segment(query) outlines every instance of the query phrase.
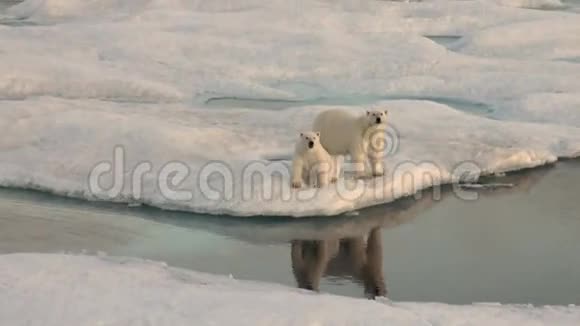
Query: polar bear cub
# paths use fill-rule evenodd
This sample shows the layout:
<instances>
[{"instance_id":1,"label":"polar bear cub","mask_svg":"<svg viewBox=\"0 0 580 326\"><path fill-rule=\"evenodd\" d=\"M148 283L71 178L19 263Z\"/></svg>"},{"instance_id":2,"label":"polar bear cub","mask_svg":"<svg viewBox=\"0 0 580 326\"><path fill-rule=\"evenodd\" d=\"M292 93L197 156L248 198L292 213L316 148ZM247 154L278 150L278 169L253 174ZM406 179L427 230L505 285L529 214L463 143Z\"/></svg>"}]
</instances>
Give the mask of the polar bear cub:
<instances>
[{"instance_id":1,"label":"polar bear cub","mask_svg":"<svg viewBox=\"0 0 580 326\"><path fill-rule=\"evenodd\" d=\"M367 110L365 114L361 115L354 115L345 110L337 109L333 109L322 112L316 117L313 125L313 129L319 131L322 135L320 139L321 144L328 152L331 156L344 155L350 155L353 162L357 164L357 177L361 177L365 176L365 170L369 161L373 176L380 176L384 174L383 159L386 146L386 134L387 110Z\"/></svg>"},{"instance_id":2,"label":"polar bear cub","mask_svg":"<svg viewBox=\"0 0 580 326\"><path fill-rule=\"evenodd\" d=\"M292 188L300 188L304 184L317 187L322 187L336 181L336 175L334 167L334 163L332 158L321 144L319 132L302 132L296 145L292 165Z\"/></svg>"}]
</instances>

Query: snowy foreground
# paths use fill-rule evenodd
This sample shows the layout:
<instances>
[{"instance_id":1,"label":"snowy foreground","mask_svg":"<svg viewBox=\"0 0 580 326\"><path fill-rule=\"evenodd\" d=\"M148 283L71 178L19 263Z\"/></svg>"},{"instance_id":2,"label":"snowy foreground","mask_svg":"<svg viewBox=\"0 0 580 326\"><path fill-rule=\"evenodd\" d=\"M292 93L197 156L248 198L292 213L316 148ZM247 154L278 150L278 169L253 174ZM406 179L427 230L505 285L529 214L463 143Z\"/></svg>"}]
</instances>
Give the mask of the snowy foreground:
<instances>
[{"instance_id":1,"label":"snowy foreground","mask_svg":"<svg viewBox=\"0 0 580 326\"><path fill-rule=\"evenodd\" d=\"M161 263L125 258L31 254L0 255L0 324L13 326L26 325L60 326L77 325L255 325L330 325L527 325L578 325L580 321L580 308L557 306L536 307L521 305L477 304L465 306L456 306L434 303L394 303L387 300L372 301L309 292L276 285L243 281L172 268Z\"/></svg>"},{"instance_id":2,"label":"snowy foreground","mask_svg":"<svg viewBox=\"0 0 580 326\"><path fill-rule=\"evenodd\" d=\"M134 0L27 0L0 13L0 185L43 190L67 196L133 203L146 203L157 207L215 214L248 215L331 215L390 201L436 183L449 183L466 174L474 176L533 167L580 155L580 19L576 2L496 0L400 2L396 1L254 0ZM361 114L365 107L384 107L390 109L390 149L385 161L389 171L384 178L347 185L356 195L339 193L336 189L290 191L288 176L275 176L271 183L244 177L247 166L257 163L278 169L287 164L299 131L309 130L314 114L337 105ZM90 187L89 175L100 162L112 162L115 146L124 148L124 164L117 179L106 173L100 180L103 188ZM184 180L166 182L171 176L161 171L171 161L187 167ZM220 175L199 174L212 161L230 180L225 190ZM173 190L187 190L184 198L159 187L164 181ZM443 45L431 36L455 36L455 40ZM137 179L134 173L144 163L149 172ZM121 185L118 192L105 190L113 180ZM403 179L406 173L416 176L411 184ZM211 189L200 187L200 180Z\"/></svg>"}]
</instances>

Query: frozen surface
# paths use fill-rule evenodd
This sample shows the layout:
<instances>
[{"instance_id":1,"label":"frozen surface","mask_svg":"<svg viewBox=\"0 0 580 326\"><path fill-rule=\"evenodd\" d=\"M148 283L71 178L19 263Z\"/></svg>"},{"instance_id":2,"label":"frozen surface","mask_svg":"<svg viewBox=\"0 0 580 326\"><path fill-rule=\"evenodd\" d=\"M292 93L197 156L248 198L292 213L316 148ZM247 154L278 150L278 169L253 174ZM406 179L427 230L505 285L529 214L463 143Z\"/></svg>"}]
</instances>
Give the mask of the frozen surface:
<instances>
[{"instance_id":1,"label":"frozen surface","mask_svg":"<svg viewBox=\"0 0 580 326\"><path fill-rule=\"evenodd\" d=\"M275 285L243 281L173 268L162 263L126 258L31 254L0 255L0 323L8 325L56 325L60 326L93 324L118 325L208 325L363 325L448 325L452 324L483 325L577 325L580 320L580 309L574 306L547 306L484 304L457 306L434 303L398 303L385 300L373 301L306 292Z\"/></svg>"},{"instance_id":2,"label":"frozen surface","mask_svg":"<svg viewBox=\"0 0 580 326\"><path fill-rule=\"evenodd\" d=\"M580 119L577 114L580 90L580 23L577 13L558 1L436 1L414 2L366 1L274 1L102 0L28 0L0 13L0 185L36 189L82 198L145 203L164 208L233 215L330 215L392 200L438 182L451 182L459 166L470 173L491 173L537 166L580 154ZM336 104L361 113L366 106L384 106L390 108L395 148L385 159L389 171L385 178L364 181L350 193L363 189L361 196L340 196L334 186L317 192L307 189L284 196L289 190L287 177L275 178L271 199L258 195L271 186L260 180L242 180L243 169L253 162L289 158L298 131L309 130L313 115ZM125 189L113 198L102 192L90 193L87 179L92 168L102 161L111 161L115 145L122 145L126 152ZM222 161L233 173L234 184L232 198L209 198L199 189L197 175L203 166L212 161ZM188 165L190 174L177 188L192 190L193 197L179 200L160 192L155 172L174 160ZM152 164L153 172L145 175L141 195L130 189L132 168L144 160ZM476 103L487 110L482 114L455 107L450 103ZM445 46L434 41L437 37L460 36ZM222 109L214 99L235 99ZM412 186L401 177L407 172L416 177ZM249 187L254 195L244 199L243 191ZM210 179L212 187L220 187L219 180ZM433 179L419 178L427 172ZM296 196L311 196L306 202Z\"/></svg>"}]
</instances>

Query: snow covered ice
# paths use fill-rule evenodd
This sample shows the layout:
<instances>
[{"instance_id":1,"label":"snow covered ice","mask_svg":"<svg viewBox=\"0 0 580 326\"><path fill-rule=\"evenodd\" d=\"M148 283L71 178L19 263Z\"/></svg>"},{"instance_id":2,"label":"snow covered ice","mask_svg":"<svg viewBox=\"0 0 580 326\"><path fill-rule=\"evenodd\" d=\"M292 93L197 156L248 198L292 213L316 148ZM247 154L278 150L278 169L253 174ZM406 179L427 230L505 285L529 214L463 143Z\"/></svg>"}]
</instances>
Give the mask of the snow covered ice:
<instances>
[{"instance_id":1,"label":"snow covered ice","mask_svg":"<svg viewBox=\"0 0 580 326\"><path fill-rule=\"evenodd\" d=\"M338 214L391 201L437 183L453 182L458 167L469 174L493 174L540 166L580 154L580 3L572 0L375 1L287 0L28 0L0 11L0 186L33 189L84 199L147 204L161 208L214 214L311 216ZM407 303L353 299L179 270L159 263L129 258L28 254L0 255L0 325L191 325L234 324L241 325L451 325L578 325L580 310L576 307L485 304L454 306L437 303ZM389 108L392 149L385 158L387 176L357 183L361 193L353 199L338 195L336 187L291 191L288 176L276 177L271 198L244 197L245 188L259 194L271 186L262 179L244 179L244 171L250 164L288 164L298 132L308 130L316 113L338 106L358 113L369 107ZM91 191L89 175L100 162L112 162L115 149L121 148L126 158L121 170L122 187L116 196ZM230 196L209 197L199 186L199 172L214 161L232 171L233 190ZM158 185L160 172L171 161L186 164L189 174L173 190L192 190L191 199L169 198ZM153 170L143 176L139 195L133 191L132 171L145 161ZM414 186L405 183L405 172L416 176ZM233 225L240 232L255 233L254 229ZM210 178L211 187L219 189L221 180ZM267 243L269 232L254 237ZM300 200L297 195L312 196L308 201ZM428 173L433 179L419 178Z\"/></svg>"},{"instance_id":2,"label":"snow covered ice","mask_svg":"<svg viewBox=\"0 0 580 326\"><path fill-rule=\"evenodd\" d=\"M580 318L580 309L575 306L547 306L480 304L457 306L435 303L394 303L387 300L374 301L323 294L254 282L240 281L223 276L216 276L172 268L164 264L130 258L98 257L42 254L14 254L0 256L0 319L3 324L16 326L23 325L172 325L333 325L522 325L577 325Z\"/></svg>"},{"instance_id":3,"label":"snow covered ice","mask_svg":"<svg viewBox=\"0 0 580 326\"><path fill-rule=\"evenodd\" d=\"M580 154L580 2L573 0L372 1L348 0L132 0L28 0L0 11L0 186L35 189L70 197L150 205L166 209L241 216L282 215L301 217L338 214L391 201L434 184L454 182L458 168L469 175L494 174L540 166ZM28 254L0 255L0 325L192 325L236 324L241 325L577 325L580 321L579 307L482 304L455 306L437 303L410 303L363 300L309 292L171 268L162 263L126 258ZM291 191L288 176L276 176L271 187L265 180L244 178L244 172L251 164L288 164L298 132L309 130L315 114L336 107L361 113L369 106L389 109L391 150L385 158L386 177L346 183L357 196L349 199L338 193L336 187ZM123 150L120 192L114 196L91 189L89 174L102 162L113 162L115 149ZM200 172L210 164L222 164L232 173L232 194L213 197L199 187ZM159 186L160 172L171 162L187 165L188 176L171 190L191 190L191 198L168 197ZM132 172L145 161L150 166L136 194ZM273 233L281 233L274 227L254 238L265 243ZM271 198L243 197L248 188L253 195L272 190ZM240 232L256 233L249 225L231 225ZM220 178L208 178L213 190L221 188ZM353 231L357 226L339 226L335 233ZM411 186L403 178L408 173L415 177Z\"/></svg>"},{"instance_id":4,"label":"snow covered ice","mask_svg":"<svg viewBox=\"0 0 580 326\"><path fill-rule=\"evenodd\" d=\"M576 157L580 152L580 63L580 18L566 1L433 1L411 2L369 1L284 1L92 0L27 0L0 13L0 185L44 190L66 196L125 202L140 202L167 209L246 216L257 215L332 215L393 200L435 183L451 183L457 166L467 161L472 172L493 173L545 165L563 157ZM244 198L242 188L251 186L257 194L269 186L260 180L243 180L242 173L249 164L290 155L298 132L309 129L314 114L337 105L361 113L365 107L389 107L391 125L396 131L397 149L386 157L387 177L364 182L364 193L354 199L340 197L333 187L316 192L310 188L299 192L314 198L307 201L282 196L290 180L275 177L272 198ZM112 161L116 145L125 150L124 189L113 198L89 190L88 174L99 162ZM197 173L209 162L220 161L234 173L232 198L209 198L199 189ZM189 176L175 187L192 191L192 197L184 200L166 197L157 185L158 172L169 162L182 162L189 167ZM150 162L153 171L144 176L140 197L131 190L131 170L141 162ZM417 180L411 188L394 171L433 175L434 180ZM459 36L446 46L424 36ZM474 110L463 109L467 102Z\"/></svg>"}]
</instances>

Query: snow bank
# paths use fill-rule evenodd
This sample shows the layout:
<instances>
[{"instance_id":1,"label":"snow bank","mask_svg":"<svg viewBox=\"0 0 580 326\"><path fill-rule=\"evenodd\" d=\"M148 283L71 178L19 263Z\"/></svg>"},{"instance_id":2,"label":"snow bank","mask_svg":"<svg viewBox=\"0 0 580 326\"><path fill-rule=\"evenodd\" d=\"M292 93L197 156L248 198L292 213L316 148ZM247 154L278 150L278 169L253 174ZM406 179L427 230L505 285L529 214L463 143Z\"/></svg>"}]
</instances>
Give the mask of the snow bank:
<instances>
[{"instance_id":1,"label":"snow bank","mask_svg":"<svg viewBox=\"0 0 580 326\"><path fill-rule=\"evenodd\" d=\"M323 189L289 190L288 161L270 162L260 158L276 156L286 149L285 157L290 156L293 144L300 130L307 130L315 114L327 106L292 108L278 111L187 108L179 105L141 105L137 108L127 105L98 102L77 102L40 99L37 106L34 100L5 102L0 111L12 121L2 126L0 148L0 183L5 186L38 188L69 196L130 202L138 201L164 208L217 214L248 215L330 215L393 200L434 184L448 183L466 171L484 174L537 166L580 153L580 130L576 128L493 120L461 112L446 106L425 101L396 101L380 102L375 105L389 108L393 127L397 130L390 141L396 145L385 159L390 172L383 178L355 182L351 179ZM105 185L102 192L95 192L87 178L100 161L114 162L112 148L121 145L126 156L118 180L123 188L111 198ZM159 187L162 168L169 162L182 162L188 169L185 179L171 189L191 192L191 198L180 199ZM223 167L231 173L231 184L208 176L210 187L219 192L215 197L199 183L204 171L216 171ZM151 165L151 172L144 175L141 187L134 188L135 172L144 161ZM255 167L273 179L248 178L248 167ZM362 114L362 108L342 107ZM103 176L105 181L113 177L114 172ZM44 114L36 113L41 105ZM224 184L232 186L224 190Z\"/></svg>"},{"instance_id":2,"label":"snow bank","mask_svg":"<svg viewBox=\"0 0 580 326\"><path fill-rule=\"evenodd\" d=\"M499 113L503 119L522 120L543 123L551 123L565 125L576 126L580 126L580 94L576 93L537 93L506 103L506 108ZM546 108L550 108L550 114L545 113Z\"/></svg>"},{"instance_id":3,"label":"snow bank","mask_svg":"<svg viewBox=\"0 0 580 326\"><path fill-rule=\"evenodd\" d=\"M535 307L523 305L478 304L467 306L455 306L431 303L393 303L386 300L373 301L322 294L317 294L276 285L242 281L168 267L162 263L125 258L29 254L0 255L0 323L8 325L29 325L58 326L91 324L124 325L251 325L421 325L441 324L494 325L576 325L580 320L580 308L557 306Z\"/></svg>"},{"instance_id":4,"label":"snow bank","mask_svg":"<svg viewBox=\"0 0 580 326\"><path fill-rule=\"evenodd\" d=\"M524 22L488 28L474 34L462 41L467 44L459 49L463 53L484 56L495 56L517 58L527 60L551 60L555 59L580 57L580 44L578 36L580 31L577 14L570 15L562 13L559 20L550 19L544 23L540 21Z\"/></svg>"},{"instance_id":5,"label":"snow bank","mask_svg":"<svg viewBox=\"0 0 580 326\"><path fill-rule=\"evenodd\" d=\"M576 94L580 94L580 66L572 60L580 56L577 39L580 22L571 12L528 10L508 7L493 1L439 1L425 2L355 1L208 1L28 0L8 10L0 26L0 185L43 190L80 198L145 203L163 208L217 214L248 215L331 215L393 200L434 184L454 181L459 175L500 172L538 166L580 154L580 121L575 120ZM337 106L360 113L366 106L387 106L391 111L390 153L385 159L389 172L385 178L358 182L346 180L346 194L336 189L290 191L285 173L268 181L243 177L249 166L259 164L280 169L287 163L298 131L308 130L315 113ZM122 147L125 157L119 192L95 191L88 177L101 162L112 162L115 147ZM187 178L162 190L159 180L166 181L172 175L162 175L163 168L173 161L187 166ZM231 187L225 190L219 175L205 176L209 187L200 187L201 171L215 162L231 174L227 174ZM424 35L458 35L461 39L447 48ZM137 166L146 169L151 168L141 179L134 178ZM188 190L187 197L177 198L174 190ZM104 189L113 177L102 178ZM565 120L556 110L567 111ZM410 175L415 179L410 183L403 177Z\"/></svg>"}]
</instances>

